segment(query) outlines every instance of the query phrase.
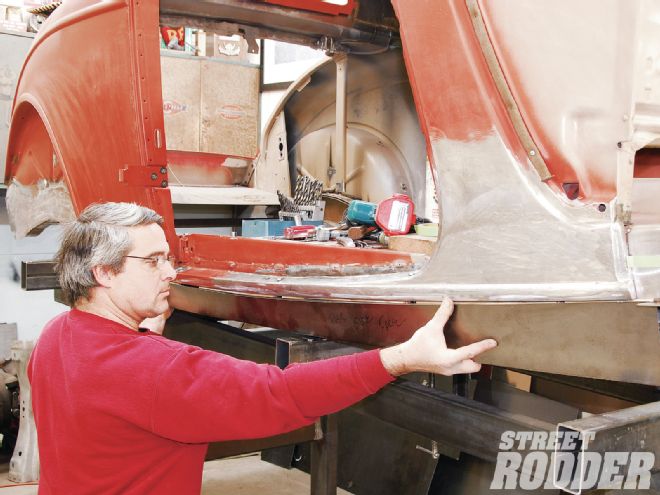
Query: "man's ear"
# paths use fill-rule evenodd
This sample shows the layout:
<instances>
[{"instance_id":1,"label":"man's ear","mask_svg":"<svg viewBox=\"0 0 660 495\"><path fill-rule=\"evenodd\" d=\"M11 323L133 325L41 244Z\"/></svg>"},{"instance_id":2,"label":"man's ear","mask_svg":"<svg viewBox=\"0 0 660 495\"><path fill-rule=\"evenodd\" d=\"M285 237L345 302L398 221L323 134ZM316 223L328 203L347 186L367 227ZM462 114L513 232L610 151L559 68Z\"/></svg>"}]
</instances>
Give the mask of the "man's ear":
<instances>
[{"instance_id":1,"label":"man's ear","mask_svg":"<svg viewBox=\"0 0 660 495\"><path fill-rule=\"evenodd\" d=\"M92 268L92 272L96 281L99 285L99 286L108 288L111 287L115 277L115 274L108 266L97 265Z\"/></svg>"}]
</instances>

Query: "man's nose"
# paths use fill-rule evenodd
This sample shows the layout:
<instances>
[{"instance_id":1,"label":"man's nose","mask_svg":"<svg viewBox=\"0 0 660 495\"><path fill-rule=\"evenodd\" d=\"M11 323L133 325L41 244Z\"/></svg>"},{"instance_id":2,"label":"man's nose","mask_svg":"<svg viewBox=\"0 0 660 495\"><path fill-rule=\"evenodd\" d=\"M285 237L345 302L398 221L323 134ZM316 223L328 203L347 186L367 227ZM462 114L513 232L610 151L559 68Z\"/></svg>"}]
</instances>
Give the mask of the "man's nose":
<instances>
[{"instance_id":1,"label":"man's nose","mask_svg":"<svg viewBox=\"0 0 660 495\"><path fill-rule=\"evenodd\" d=\"M164 279L169 281L173 281L176 278L177 274L176 270L174 268L173 263L168 261L164 264L163 269Z\"/></svg>"}]
</instances>

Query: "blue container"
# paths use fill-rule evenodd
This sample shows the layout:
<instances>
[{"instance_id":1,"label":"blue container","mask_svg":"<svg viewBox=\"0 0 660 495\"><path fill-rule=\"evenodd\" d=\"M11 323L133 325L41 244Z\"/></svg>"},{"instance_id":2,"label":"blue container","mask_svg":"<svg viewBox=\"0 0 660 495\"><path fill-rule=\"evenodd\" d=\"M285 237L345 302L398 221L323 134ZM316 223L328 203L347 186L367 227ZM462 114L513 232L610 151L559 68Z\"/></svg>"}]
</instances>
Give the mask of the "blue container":
<instances>
[{"instance_id":1,"label":"blue container","mask_svg":"<svg viewBox=\"0 0 660 495\"><path fill-rule=\"evenodd\" d=\"M269 220L243 220L241 233L242 237L266 237L283 236L285 227L295 226L295 221ZM324 223L321 221L302 221L303 225L311 225L318 226Z\"/></svg>"},{"instance_id":2,"label":"blue container","mask_svg":"<svg viewBox=\"0 0 660 495\"><path fill-rule=\"evenodd\" d=\"M349 205L347 211L346 216L349 221L356 224L374 226L376 226L375 217L377 205L373 203L357 200L353 200Z\"/></svg>"}]
</instances>

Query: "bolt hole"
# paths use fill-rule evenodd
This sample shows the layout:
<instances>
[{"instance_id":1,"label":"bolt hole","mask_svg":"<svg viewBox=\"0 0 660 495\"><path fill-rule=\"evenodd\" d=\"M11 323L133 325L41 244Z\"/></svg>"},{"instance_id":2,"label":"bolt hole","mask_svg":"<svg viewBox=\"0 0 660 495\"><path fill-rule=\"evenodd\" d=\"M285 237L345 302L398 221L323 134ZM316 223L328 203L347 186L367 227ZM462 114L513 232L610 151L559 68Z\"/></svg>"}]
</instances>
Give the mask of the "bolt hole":
<instances>
[{"instance_id":1,"label":"bolt hole","mask_svg":"<svg viewBox=\"0 0 660 495\"><path fill-rule=\"evenodd\" d=\"M562 184L562 188L568 199L573 200L577 199L579 197L580 191L579 187L579 183L575 182L567 182Z\"/></svg>"}]
</instances>

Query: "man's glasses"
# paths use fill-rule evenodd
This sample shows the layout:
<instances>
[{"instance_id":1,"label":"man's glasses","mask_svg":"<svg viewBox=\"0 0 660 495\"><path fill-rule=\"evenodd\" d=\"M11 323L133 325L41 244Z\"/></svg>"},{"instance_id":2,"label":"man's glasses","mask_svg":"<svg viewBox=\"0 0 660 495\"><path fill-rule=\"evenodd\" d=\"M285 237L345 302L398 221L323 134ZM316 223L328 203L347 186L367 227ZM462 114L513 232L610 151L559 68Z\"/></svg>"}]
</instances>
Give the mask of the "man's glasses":
<instances>
[{"instance_id":1,"label":"man's glasses","mask_svg":"<svg viewBox=\"0 0 660 495\"><path fill-rule=\"evenodd\" d=\"M165 256L162 255L150 257L142 257L138 256L126 255L125 258L129 258L140 259L148 262L151 266L159 268L163 267L167 262L170 266L174 266L175 258L173 255Z\"/></svg>"}]
</instances>

